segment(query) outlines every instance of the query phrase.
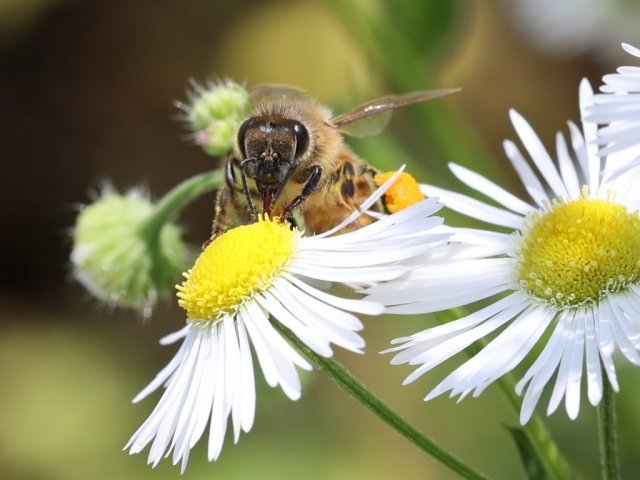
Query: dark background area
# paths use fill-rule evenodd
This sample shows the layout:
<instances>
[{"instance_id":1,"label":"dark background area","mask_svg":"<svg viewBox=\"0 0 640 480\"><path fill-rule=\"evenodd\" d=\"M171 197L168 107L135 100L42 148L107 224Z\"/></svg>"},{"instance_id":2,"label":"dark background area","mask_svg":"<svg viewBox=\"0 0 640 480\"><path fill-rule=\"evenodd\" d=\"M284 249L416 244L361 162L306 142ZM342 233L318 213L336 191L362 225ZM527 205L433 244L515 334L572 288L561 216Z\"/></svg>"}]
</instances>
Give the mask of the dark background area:
<instances>
[{"instance_id":1,"label":"dark background area","mask_svg":"<svg viewBox=\"0 0 640 480\"><path fill-rule=\"evenodd\" d=\"M120 448L154 405L155 398L131 407L130 400L171 356L174 347L158 347L157 339L183 325L183 314L171 301L163 303L150 321L99 305L69 277L70 233L78 207L107 179L121 190L141 184L156 198L183 179L218 165L190 142L173 102L185 99L189 81L228 76L251 85L264 82L296 84L339 111L394 88L383 62L341 15L322 2L138 1L13 0L0 8L0 285L0 477L8 479L173 478L179 473L166 462L155 471L145 466L144 454L129 458ZM495 163L489 176L509 183L500 141L514 137L506 113L513 106L528 118L550 147L555 133L569 119L577 120L577 86L584 75L597 87L601 76L627 60L620 52L619 41L640 42L637 38L604 39L602 48L539 50L518 27L506 2L461 2L441 51L425 71L424 87L463 86L464 92L450 101L455 114L465 118ZM293 404L278 392L264 387L259 395L256 427L235 448L230 440L217 464L207 464L202 443L193 453L185 478L370 478L456 478L367 414L316 372L304 377L308 384L299 403ZM458 405L446 397L424 405L421 399L435 379L400 388L406 370L388 367L388 358L377 355L390 339L416 330L422 321L412 320L402 327L380 318L367 325L368 356L338 355L365 381L425 431L475 465L498 478L512 478L520 472L512 444L500 424L517 422L494 390ZM583 413L572 423L562 411L552 417L552 429L585 478L597 478L595 414L584 398ZM621 367L621 402L626 468L639 468L635 440L640 424L634 401L640 393L637 370ZM179 219L190 243L202 243L210 229L213 195L207 195L190 206ZM402 136L415 125L410 115L399 113L385 138L395 138L410 157L423 157L415 135ZM473 155L465 159L432 157L419 168L446 184L455 185L444 164L454 160L484 171Z\"/></svg>"}]
</instances>

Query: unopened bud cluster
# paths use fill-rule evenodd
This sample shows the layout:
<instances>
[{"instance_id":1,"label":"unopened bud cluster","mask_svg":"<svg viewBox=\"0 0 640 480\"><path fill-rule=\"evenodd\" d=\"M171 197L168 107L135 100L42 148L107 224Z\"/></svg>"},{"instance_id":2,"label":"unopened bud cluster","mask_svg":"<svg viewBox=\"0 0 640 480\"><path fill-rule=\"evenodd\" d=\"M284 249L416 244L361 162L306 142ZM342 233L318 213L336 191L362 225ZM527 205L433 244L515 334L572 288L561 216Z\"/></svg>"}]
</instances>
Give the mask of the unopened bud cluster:
<instances>
[{"instance_id":1,"label":"unopened bud cluster","mask_svg":"<svg viewBox=\"0 0 640 480\"><path fill-rule=\"evenodd\" d=\"M237 132L249 108L250 100L248 92L239 84L229 81L212 84L206 87L200 86L195 86L191 96L190 104L184 108L190 126L194 133L195 142L203 147L205 152L213 156L220 156L230 153L233 149Z\"/></svg>"},{"instance_id":2,"label":"unopened bud cluster","mask_svg":"<svg viewBox=\"0 0 640 480\"><path fill-rule=\"evenodd\" d=\"M83 284L88 291L100 300L119 307L134 308L148 315L158 298L168 293L180 278L181 273L190 260L189 250L182 240L180 229L172 223L165 223L158 232L148 236L144 230L146 222L154 212L155 205L139 191L135 190L123 195L107 189L97 201L84 207L79 214L73 234L73 250L71 256L75 278Z\"/></svg>"}]
</instances>

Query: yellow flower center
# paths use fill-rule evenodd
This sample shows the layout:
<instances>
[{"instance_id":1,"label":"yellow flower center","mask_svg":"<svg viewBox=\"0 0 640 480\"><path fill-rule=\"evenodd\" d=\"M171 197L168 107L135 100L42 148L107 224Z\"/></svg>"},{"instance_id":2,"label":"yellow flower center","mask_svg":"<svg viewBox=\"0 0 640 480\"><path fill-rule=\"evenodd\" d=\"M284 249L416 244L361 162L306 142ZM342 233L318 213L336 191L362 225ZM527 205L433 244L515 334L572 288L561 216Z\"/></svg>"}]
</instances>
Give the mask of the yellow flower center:
<instances>
[{"instance_id":1,"label":"yellow flower center","mask_svg":"<svg viewBox=\"0 0 640 480\"><path fill-rule=\"evenodd\" d=\"M409 174L403 171L399 176L384 194L385 205L389 213L394 213L403 209L424 199L425 197L420 190L416 180ZM396 172L387 172L385 173L378 173L374 178L374 183L379 186L389 179Z\"/></svg>"},{"instance_id":2,"label":"yellow flower center","mask_svg":"<svg viewBox=\"0 0 640 480\"><path fill-rule=\"evenodd\" d=\"M587 198L588 193L585 187L582 198L569 202L555 201L548 211L534 213L527 217L517 252L517 277L522 287L535 298L567 308L596 303L610 293L618 292L637 282L640 277L640 216L635 212L631 213L623 206L610 201Z\"/></svg>"},{"instance_id":3,"label":"yellow flower center","mask_svg":"<svg viewBox=\"0 0 640 480\"><path fill-rule=\"evenodd\" d=\"M213 321L219 318L221 314L235 311L243 301L255 294L267 290L275 277L279 275L287 264L292 254L297 238L296 231L291 230L288 224L266 217L253 224L238 227L228 231L211 242L201 254L191 269L183 274L186 280L180 285L176 285L179 305L186 310L188 321Z\"/></svg>"}]
</instances>

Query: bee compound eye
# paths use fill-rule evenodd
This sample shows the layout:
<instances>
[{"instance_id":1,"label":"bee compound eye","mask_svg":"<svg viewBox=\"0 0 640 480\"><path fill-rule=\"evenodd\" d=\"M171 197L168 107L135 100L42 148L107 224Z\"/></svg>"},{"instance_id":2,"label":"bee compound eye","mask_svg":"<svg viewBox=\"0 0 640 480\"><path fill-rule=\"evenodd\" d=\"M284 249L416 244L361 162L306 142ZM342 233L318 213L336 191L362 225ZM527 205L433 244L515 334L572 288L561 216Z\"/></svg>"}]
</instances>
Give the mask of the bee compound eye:
<instances>
[{"instance_id":1,"label":"bee compound eye","mask_svg":"<svg viewBox=\"0 0 640 480\"><path fill-rule=\"evenodd\" d=\"M246 141L247 133L248 129L252 127L255 122L254 118L250 118L242 123L238 130L237 137L237 143L241 154L243 158L246 158Z\"/></svg>"},{"instance_id":2,"label":"bee compound eye","mask_svg":"<svg viewBox=\"0 0 640 480\"><path fill-rule=\"evenodd\" d=\"M243 124L238 131L237 138L237 143L240 151L243 158L246 158L245 139L246 133L246 129L245 124Z\"/></svg>"},{"instance_id":3,"label":"bee compound eye","mask_svg":"<svg viewBox=\"0 0 640 480\"><path fill-rule=\"evenodd\" d=\"M308 132L306 128L303 124L299 122L295 122L293 125L293 131L295 135L296 139L296 146L295 157L298 158L307 150L309 143L309 137Z\"/></svg>"}]
</instances>

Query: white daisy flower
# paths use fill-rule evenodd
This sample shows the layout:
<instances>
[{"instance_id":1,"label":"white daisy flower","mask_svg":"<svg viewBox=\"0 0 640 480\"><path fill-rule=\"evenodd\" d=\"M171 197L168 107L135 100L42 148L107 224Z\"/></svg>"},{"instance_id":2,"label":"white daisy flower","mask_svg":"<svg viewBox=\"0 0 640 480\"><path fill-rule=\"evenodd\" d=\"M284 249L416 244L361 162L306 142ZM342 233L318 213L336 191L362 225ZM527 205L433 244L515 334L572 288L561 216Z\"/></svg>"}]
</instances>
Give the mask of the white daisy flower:
<instances>
[{"instance_id":1,"label":"white daisy flower","mask_svg":"<svg viewBox=\"0 0 640 480\"><path fill-rule=\"evenodd\" d=\"M263 218L257 223L232 229L213 241L203 252L178 289L179 303L187 312L187 326L162 340L165 344L184 339L174 358L133 401L139 401L163 385L166 389L155 409L126 445L131 454L138 453L151 443L148 462L154 466L165 456L171 455L174 465L181 460L183 472L190 452L209 423L208 459L216 461L222 449L229 416L233 427L234 442L238 441L241 431L248 432L253 425L255 409L253 351L270 387L279 386L292 401L300 398L301 386L295 366L309 371L312 367L272 326L271 321L280 322L317 354L327 357L333 355L331 343L360 354L366 342L356 332L363 328L362 323L351 312L373 315L382 314L384 306L368 300L343 298L318 289L312 284L331 282L362 284L391 280L406 272L407 268L399 263L444 243L449 235L432 233L432 229L442 223L442 219L430 216L441 207L435 200L424 200L397 213L383 218L356 231L332 236L360 215L359 210L332 230L310 238L280 221ZM361 207L365 212L396 179L396 175L379 188Z\"/></svg>"},{"instance_id":2,"label":"white daisy flower","mask_svg":"<svg viewBox=\"0 0 640 480\"><path fill-rule=\"evenodd\" d=\"M561 133L556 136L557 159L555 163L528 122L513 110L510 118L538 173L532 168L513 141L504 142L505 151L531 199L525 202L482 176L455 164L451 170L462 182L497 203L499 207L454 192L430 186L423 186L426 195L438 197L447 207L501 228L494 230L453 228L449 245L427 253L422 265L403 277L371 288L367 300L388 304L391 312L406 314L442 311L483 301L483 305L462 318L395 341L393 364L406 363L419 366L406 380L407 384L484 337L492 340L479 353L459 366L426 396L425 401L448 391L463 398L472 392L475 397L494 381L517 366L541 343L542 350L517 385L517 392L524 395L520 419L523 424L529 420L545 386L557 372L547 414L554 412L564 396L568 416L573 419L578 415L583 368L586 364L587 397L594 406L600 402L603 388L602 367L615 391L619 390L612 357L617 347L631 364L640 365L640 284L640 218L638 214L640 169L622 167L616 162L605 162L597 155L595 124L584 123L582 134L577 126L569 122L571 149ZM580 103L583 114L592 96L591 86L584 80L580 89Z\"/></svg>"},{"instance_id":3,"label":"white daisy flower","mask_svg":"<svg viewBox=\"0 0 640 480\"><path fill-rule=\"evenodd\" d=\"M604 84L599 88L602 93L594 96L594 105L590 110L590 114L585 118L599 124L608 124L601 128L598 133L598 144L604 146L599 153L603 156L632 147L636 147L634 151L636 159L640 154L638 147L640 143L640 66L625 66L617 68L617 73L605 75L603 79ZM622 46L626 52L640 59L640 49L623 42Z\"/></svg>"}]
</instances>

